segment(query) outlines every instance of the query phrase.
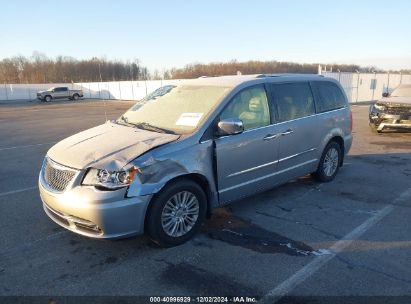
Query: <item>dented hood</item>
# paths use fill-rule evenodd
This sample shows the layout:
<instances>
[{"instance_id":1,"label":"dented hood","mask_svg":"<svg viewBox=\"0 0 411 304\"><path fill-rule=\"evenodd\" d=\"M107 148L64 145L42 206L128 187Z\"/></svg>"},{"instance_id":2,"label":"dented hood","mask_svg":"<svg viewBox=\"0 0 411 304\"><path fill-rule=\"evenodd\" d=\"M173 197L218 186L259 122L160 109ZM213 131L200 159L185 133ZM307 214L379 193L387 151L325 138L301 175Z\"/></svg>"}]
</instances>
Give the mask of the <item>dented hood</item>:
<instances>
[{"instance_id":1,"label":"dented hood","mask_svg":"<svg viewBox=\"0 0 411 304\"><path fill-rule=\"evenodd\" d=\"M47 155L54 161L61 164L78 169L82 169L90 167L103 168L110 170L118 170L135 158L149 150L161 145L177 140L179 136L175 135L148 131L108 122L108 123L92 128L69 137L61 141L55 145L48 151Z\"/></svg>"}]
</instances>

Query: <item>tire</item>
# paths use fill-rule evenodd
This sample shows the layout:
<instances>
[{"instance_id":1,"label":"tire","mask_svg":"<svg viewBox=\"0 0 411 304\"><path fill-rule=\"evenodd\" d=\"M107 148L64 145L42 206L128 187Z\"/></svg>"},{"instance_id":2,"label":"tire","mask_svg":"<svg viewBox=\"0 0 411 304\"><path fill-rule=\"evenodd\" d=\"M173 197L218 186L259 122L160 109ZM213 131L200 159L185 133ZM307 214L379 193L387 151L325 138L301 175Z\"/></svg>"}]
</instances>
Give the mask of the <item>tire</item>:
<instances>
[{"instance_id":1,"label":"tire","mask_svg":"<svg viewBox=\"0 0 411 304\"><path fill-rule=\"evenodd\" d=\"M206 215L207 203L207 199L205 194L201 187L196 183L187 179L182 179L166 186L159 193L154 196L147 213L146 224L146 231L152 241L161 247L173 247L184 243L193 237L199 229ZM189 212L191 209L191 214L184 214L184 208L178 208L178 201L185 204ZM183 228L185 223L186 227L187 231ZM176 222L180 219L179 223Z\"/></svg>"},{"instance_id":2,"label":"tire","mask_svg":"<svg viewBox=\"0 0 411 304\"><path fill-rule=\"evenodd\" d=\"M342 162L342 154L341 147L336 141L331 141L325 148L321 157L319 165L317 171L312 174L315 179L321 182L329 182L333 180L337 174L339 170L340 165Z\"/></svg>"},{"instance_id":3,"label":"tire","mask_svg":"<svg viewBox=\"0 0 411 304\"><path fill-rule=\"evenodd\" d=\"M44 101L47 102L51 102L52 98L50 95L46 95L48 96L45 96Z\"/></svg>"},{"instance_id":4,"label":"tire","mask_svg":"<svg viewBox=\"0 0 411 304\"><path fill-rule=\"evenodd\" d=\"M79 95L78 94L74 94L72 99L75 101L79 100Z\"/></svg>"}]
</instances>

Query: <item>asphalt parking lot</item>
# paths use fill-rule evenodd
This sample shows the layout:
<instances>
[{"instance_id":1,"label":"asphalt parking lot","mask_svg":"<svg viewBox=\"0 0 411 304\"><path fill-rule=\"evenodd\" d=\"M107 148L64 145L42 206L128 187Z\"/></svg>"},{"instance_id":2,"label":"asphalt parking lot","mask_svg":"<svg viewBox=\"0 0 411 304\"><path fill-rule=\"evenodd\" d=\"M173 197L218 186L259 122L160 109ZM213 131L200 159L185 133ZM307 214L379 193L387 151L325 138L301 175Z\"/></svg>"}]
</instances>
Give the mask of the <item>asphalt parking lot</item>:
<instances>
[{"instance_id":1,"label":"asphalt parking lot","mask_svg":"<svg viewBox=\"0 0 411 304\"><path fill-rule=\"evenodd\" d=\"M237 202L228 207L216 210L212 218L205 223L200 234L184 245L168 249L155 248L144 236L117 241L95 240L76 235L58 226L45 215L37 189L37 180L42 161L48 149L56 142L72 134L105 122L104 101L82 101L44 104L36 103L0 104L0 296L47 296L51 297L71 295L144 296L243 296L256 297L270 303L275 297L299 296L301 300L333 296L411 296L411 133L372 133L367 124L368 107L364 106L353 106L354 126L354 139L353 146L343 168L333 182L325 184L316 183L308 176L293 181L264 193ZM133 104L125 101L106 101L107 118L116 118Z\"/></svg>"}]
</instances>

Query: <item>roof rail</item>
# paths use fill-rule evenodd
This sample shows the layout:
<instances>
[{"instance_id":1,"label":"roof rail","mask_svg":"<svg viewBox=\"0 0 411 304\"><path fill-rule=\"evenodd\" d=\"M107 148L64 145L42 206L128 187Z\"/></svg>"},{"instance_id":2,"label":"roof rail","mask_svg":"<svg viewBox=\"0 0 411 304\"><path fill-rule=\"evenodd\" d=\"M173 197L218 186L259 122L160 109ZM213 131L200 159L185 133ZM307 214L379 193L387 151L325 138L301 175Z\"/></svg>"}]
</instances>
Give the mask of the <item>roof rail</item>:
<instances>
[{"instance_id":1,"label":"roof rail","mask_svg":"<svg viewBox=\"0 0 411 304\"><path fill-rule=\"evenodd\" d=\"M295 76L302 77L314 77L312 76L324 77L324 75L312 74L299 74L286 73L282 74L260 74L255 77L258 78L275 77L291 77Z\"/></svg>"}]
</instances>

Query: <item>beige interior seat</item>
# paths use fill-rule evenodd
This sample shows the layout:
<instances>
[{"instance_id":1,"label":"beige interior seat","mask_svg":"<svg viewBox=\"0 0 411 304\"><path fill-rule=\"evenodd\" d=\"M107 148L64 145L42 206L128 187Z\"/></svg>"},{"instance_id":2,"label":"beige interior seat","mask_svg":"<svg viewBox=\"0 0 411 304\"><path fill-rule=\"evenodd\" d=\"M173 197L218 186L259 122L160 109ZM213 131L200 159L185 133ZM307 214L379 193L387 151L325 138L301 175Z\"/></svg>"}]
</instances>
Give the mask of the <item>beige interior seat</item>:
<instances>
[{"instance_id":1,"label":"beige interior seat","mask_svg":"<svg viewBox=\"0 0 411 304\"><path fill-rule=\"evenodd\" d=\"M248 102L248 108L240 114L240 118L243 122L245 130L246 129L254 128L258 127L267 123L268 114L268 110L266 106L265 107L264 102L260 96L255 96L250 98Z\"/></svg>"}]
</instances>

